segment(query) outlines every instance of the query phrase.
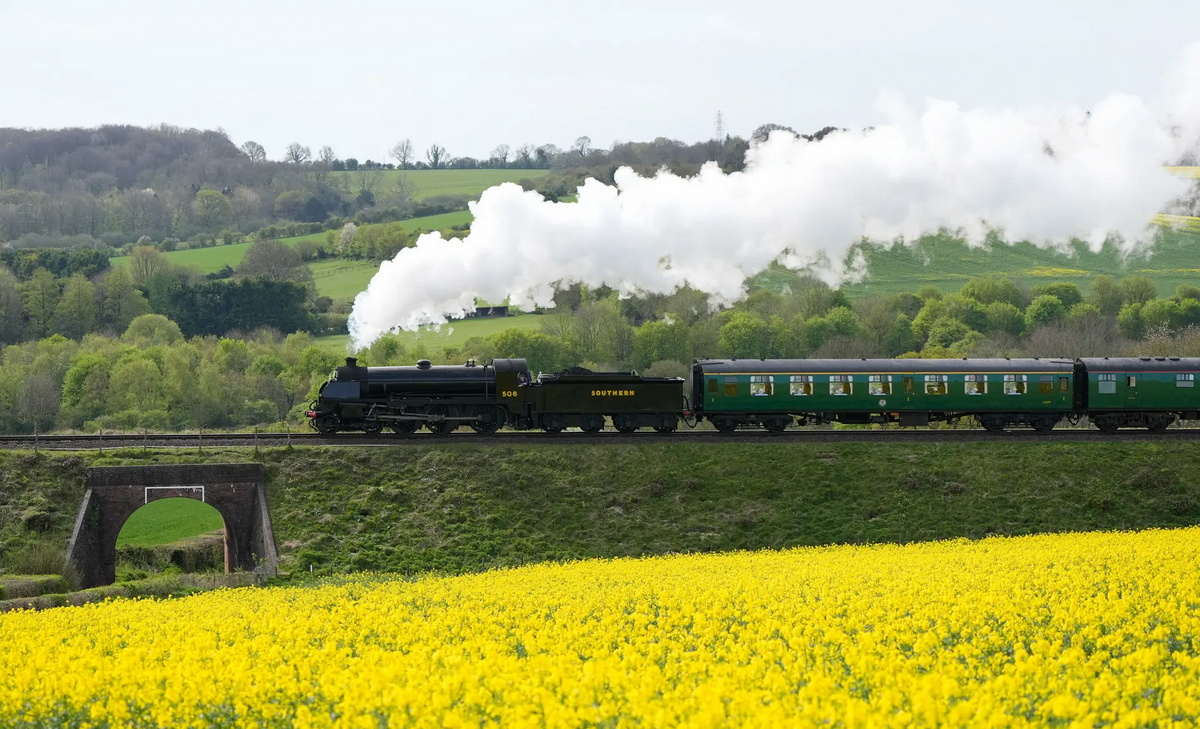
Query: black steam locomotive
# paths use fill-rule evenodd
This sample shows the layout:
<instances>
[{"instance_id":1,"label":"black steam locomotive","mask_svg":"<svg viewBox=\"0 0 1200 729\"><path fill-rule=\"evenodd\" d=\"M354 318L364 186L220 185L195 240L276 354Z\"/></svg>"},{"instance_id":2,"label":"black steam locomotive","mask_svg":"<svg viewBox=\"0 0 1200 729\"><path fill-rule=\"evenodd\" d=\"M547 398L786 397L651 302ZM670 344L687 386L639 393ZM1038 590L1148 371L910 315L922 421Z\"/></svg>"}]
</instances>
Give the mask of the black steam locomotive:
<instances>
[{"instance_id":1,"label":"black steam locomotive","mask_svg":"<svg viewBox=\"0 0 1200 729\"><path fill-rule=\"evenodd\" d=\"M506 426L521 430L539 429L553 433L575 426L587 432L598 432L606 426L606 417L619 432L630 432L649 426L662 433L677 430L680 420L689 414L681 378L643 377L633 372L595 372L575 367L556 374L532 377L524 359L496 359L489 365L434 366L427 360L420 360L416 366L382 367L360 367L354 357L349 359L323 387L308 413L311 426L323 435L352 430L378 434L386 427L400 434L414 433L422 427L442 435L465 425L480 433L491 433Z\"/></svg>"}]
</instances>

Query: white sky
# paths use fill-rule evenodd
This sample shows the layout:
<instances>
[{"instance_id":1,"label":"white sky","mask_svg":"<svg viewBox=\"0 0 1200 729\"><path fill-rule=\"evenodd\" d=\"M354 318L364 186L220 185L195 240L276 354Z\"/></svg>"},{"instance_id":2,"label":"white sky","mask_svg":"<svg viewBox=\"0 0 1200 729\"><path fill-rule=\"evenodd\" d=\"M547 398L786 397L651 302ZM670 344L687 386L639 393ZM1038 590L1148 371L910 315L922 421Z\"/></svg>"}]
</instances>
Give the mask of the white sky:
<instances>
[{"instance_id":1,"label":"white sky","mask_svg":"<svg viewBox=\"0 0 1200 729\"><path fill-rule=\"evenodd\" d=\"M583 134L599 146L666 136L689 142L712 137L717 110L723 111L726 132L747 136L759 123L774 122L811 132L825 125L865 127L881 119L876 106L881 91L896 91L918 105L925 96L953 100L966 107L993 106L1090 105L1116 90L1136 94L1156 104L1165 75L1189 42L1200 39L1200 3L1195 0L1011 0L987 3L946 0L733 3L701 0L578 3L474 0L368 2L364 0L239 2L0 0L0 127L42 128L120 123L225 129L237 144L253 138L278 160L289 142L332 147L339 156L381 160L395 141L408 136L420 152L436 141L455 155L486 156L496 144L554 143L564 147Z\"/></svg>"}]
</instances>

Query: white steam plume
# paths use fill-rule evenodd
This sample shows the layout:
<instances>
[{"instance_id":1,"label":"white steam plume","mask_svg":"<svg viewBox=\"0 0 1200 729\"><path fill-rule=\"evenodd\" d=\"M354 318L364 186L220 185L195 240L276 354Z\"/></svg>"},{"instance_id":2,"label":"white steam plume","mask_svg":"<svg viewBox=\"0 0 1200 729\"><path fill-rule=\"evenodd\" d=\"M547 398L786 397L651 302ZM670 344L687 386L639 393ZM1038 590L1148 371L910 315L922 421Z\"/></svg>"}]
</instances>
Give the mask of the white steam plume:
<instances>
[{"instance_id":1,"label":"white steam plume","mask_svg":"<svg viewBox=\"0 0 1200 729\"><path fill-rule=\"evenodd\" d=\"M1114 232L1130 245L1145 237L1152 217L1189 184L1163 170L1193 142L1200 127L1200 49L1191 50L1186 69L1173 80L1179 92L1170 108L1156 111L1134 96L1113 94L1088 110L963 109L951 102L928 101L920 114L888 95L879 103L886 122L868 131L835 133L816 143L778 132L748 152L745 171L726 175L711 164L687 180L664 172L646 179L627 169L618 170L613 187L589 179L579 190L577 203L555 204L512 183L490 188L472 208L472 231L464 240L445 240L433 232L385 263L356 301L349 325L355 346L365 346L386 331L442 322L474 310L475 297L522 307L551 306L554 282L579 282L592 287L605 284L621 291L668 293L685 284L707 292L720 304L743 296L745 279L778 260L792 267L808 266L832 284L860 272L845 269L847 249L864 237L882 242L943 229L959 230L978 242L989 229L1002 229L1007 238L1053 245L1074 237L1098 246Z\"/></svg>"}]
</instances>

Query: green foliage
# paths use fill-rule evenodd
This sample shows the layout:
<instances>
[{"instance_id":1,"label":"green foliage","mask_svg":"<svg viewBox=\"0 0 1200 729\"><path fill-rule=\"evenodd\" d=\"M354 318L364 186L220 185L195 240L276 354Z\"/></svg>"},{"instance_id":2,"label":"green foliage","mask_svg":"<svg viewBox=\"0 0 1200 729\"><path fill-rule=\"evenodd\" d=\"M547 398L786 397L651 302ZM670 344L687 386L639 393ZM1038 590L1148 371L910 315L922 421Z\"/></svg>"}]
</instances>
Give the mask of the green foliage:
<instances>
[{"instance_id":1,"label":"green foliage","mask_svg":"<svg viewBox=\"0 0 1200 729\"><path fill-rule=\"evenodd\" d=\"M535 372L557 372L579 363L576 355L562 342L544 334L514 328L506 329L491 337L494 358L525 358L531 370Z\"/></svg>"},{"instance_id":2,"label":"green foliage","mask_svg":"<svg viewBox=\"0 0 1200 729\"><path fill-rule=\"evenodd\" d=\"M192 209L200 225L209 232L215 232L229 224L232 217L232 205L226 196L215 190L200 190L192 203Z\"/></svg>"},{"instance_id":3,"label":"green foliage","mask_svg":"<svg viewBox=\"0 0 1200 729\"><path fill-rule=\"evenodd\" d=\"M633 364L636 369L644 369L654 362L669 360L687 362L693 358L688 335L689 331L687 326L681 323L669 323L665 321L651 321L643 324L634 331L633 340Z\"/></svg>"},{"instance_id":4,"label":"green foliage","mask_svg":"<svg viewBox=\"0 0 1200 729\"><path fill-rule=\"evenodd\" d=\"M1130 339L1135 340L1141 339L1145 332L1145 327L1141 315L1142 303L1131 303L1122 307L1117 317L1117 326L1121 334Z\"/></svg>"},{"instance_id":5,"label":"green foliage","mask_svg":"<svg viewBox=\"0 0 1200 729\"><path fill-rule=\"evenodd\" d=\"M972 277L962 287L961 294L984 305L995 303L1006 303L1020 309L1025 307L1028 302L1028 298L1024 291L1010 278L995 276Z\"/></svg>"},{"instance_id":6,"label":"green foliage","mask_svg":"<svg viewBox=\"0 0 1200 729\"><path fill-rule=\"evenodd\" d=\"M312 329L314 325L312 315L307 306L307 292L304 286L290 281L279 281L262 278L252 278L230 282L207 282L184 287L171 296L171 306L180 329L189 336L201 334L223 334L232 330L250 331L262 327L271 327L284 332Z\"/></svg>"},{"instance_id":7,"label":"green foliage","mask_svg":"<svg viewBox=\"0 0 1200 729\"><path fill-rule=\"evenodd\" d=\"M1101 274L1094 278L1088 292L1087 301L1097 307L1101 313L1107 316L1114 316L1118 313L1125 302L1125 290L1112 275Z\"/></svg>"},{"instance_id":8,"label":"green foliage","mask_svg":"<svg viewBox=\"0 0 1200 729\"><path fill-rule=\"evenodd\" d=\"M1039 285L1031 287L1030 292L1033 297L1048 295L1056 297L1068 309L1083 301L1082 293L1076 284L1068 282L1054 282L1049 284Z\"/></svg>"},{"instance_id":9,"label":"green foliage","mask_svg":"<svg viewBox=\"0 0 1200 729\"><path fill-rule=\"evenodd\" d=\"M1157 289L1153 282L1147 276L1131 276L1121 280L1120 284L1124 295L1124 300L1129 303L1146 303L1157 296Z\"/></svg>"},{"instance_id":10,"label":"green foliage","mask_svg":"<svg viewBox=\"0 0 1200 729\"><path fill-rule=\"evenodd\" d=\"M986 318L986 331L1004 333L1015 337L1021 335L1025 329L1025 323L1024 316L1020 309L1010 303L997 301L990 304L985 308Z\"/></svg>"},{"instance_id":11,"label":"green foliage","mask_svg":"<svg viewBox=\"0 0 1200 729\"><path fill-rule=\"evenodd\" d=\"M1042 326L1056 323L1064 318L1066 311L1066 307L1058 297L1046 294L1035 297L1025 312L1025 325L1028 331Z\"/></svg>"},{"instance_id":12,"label":"green foliage","mask_svg":"<svg viewBox=\"0 0 1200 729\"><path fill-rule=\"evenodd\" d=\"M721 350L729 356L737 358L764 358L769 354L770 342L768 337L769 327L759 316L746 312L734 312L720 328L719 339Z\"/></svg>"}]
</instances>

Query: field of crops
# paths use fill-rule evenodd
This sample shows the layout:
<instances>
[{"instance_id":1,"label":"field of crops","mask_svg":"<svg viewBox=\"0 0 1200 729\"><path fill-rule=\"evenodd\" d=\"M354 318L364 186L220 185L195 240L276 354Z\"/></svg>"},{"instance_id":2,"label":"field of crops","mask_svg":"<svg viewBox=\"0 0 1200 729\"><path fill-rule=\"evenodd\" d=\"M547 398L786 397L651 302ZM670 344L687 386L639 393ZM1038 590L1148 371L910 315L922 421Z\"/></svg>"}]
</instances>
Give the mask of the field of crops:
<instances>
[{"instance_id":1,"label":"field of crops","mask_svg":"<svg viewBox=\"0 0 1200 729\"><path fill-rule=\"evenodd\" d=\"M582 562L410 581L364 576L313 588L238 589L167 601L121 601L41 612L0 614L0 725L83 726L712 726L1190 726L1200 713L1199 678L1200 528L1186 530L1062 535L886 546L809 548L788 551Z\"/></svg>"},{"instance_id":2,"label":"field of crops","mask_svg":"<svg viewBox=\"0 0 1200 729\"><path fill-rule=\"evenodd\" d=\"M123 525L118 537L118 546L129 545L150 546L174 542L224 528L223 519L214 507L206 503L188 498L172 498L153 501L135 511Z\"/></svg>"}]
</instances>

